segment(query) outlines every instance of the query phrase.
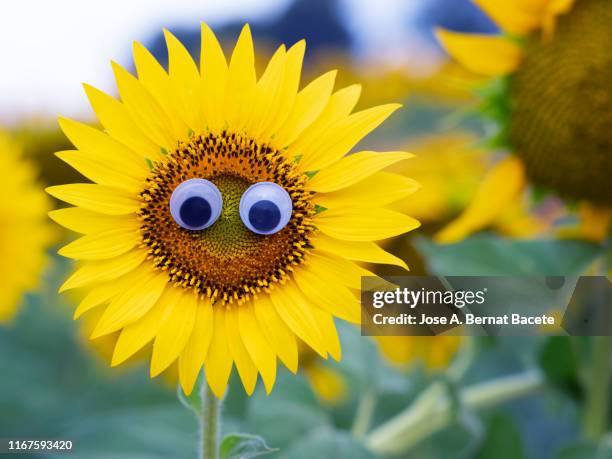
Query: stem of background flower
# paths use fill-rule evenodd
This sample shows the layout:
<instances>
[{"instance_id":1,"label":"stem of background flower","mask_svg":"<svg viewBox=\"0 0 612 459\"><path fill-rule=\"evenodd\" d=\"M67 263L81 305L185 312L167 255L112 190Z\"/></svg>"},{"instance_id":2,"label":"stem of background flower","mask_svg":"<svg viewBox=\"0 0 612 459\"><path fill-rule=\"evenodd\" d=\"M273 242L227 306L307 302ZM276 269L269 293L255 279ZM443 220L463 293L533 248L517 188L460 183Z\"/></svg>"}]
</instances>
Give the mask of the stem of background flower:
<instances>
[{"instance_id":1,"label":"stem of background flower","mask_svg":"<svg viewBox=\"0 0 612 459\"><path fill-rule=\"evenodd\" d=\"M376 391L372 388L367 388L361 397L358 405L352 428L352 435L358 439L362 439L369 430L376 405Z\"/></svg>"},{"instance_id":2,"label":"stem of background flower","mask_svg":"<svg viewBox=\"0 0 612 459\"><path fill-rule=\"evenodd\" d=\"M447 388L441 383L434 383L417 398L410 407L373 431L366 437L365 444L373 452L380 455L400 454L409 450L434 433L451 424L454 420L453 411L453 403L449 396ZM542 388L545 384L542 377L538 371L528 371L520 374L500 378L471 386L462 390L459 396L463 407L473 410L481 409L485 407L502 403L531 394Z\"/></svg>"},{"instance_id":3,"label":"stem of background flower","mask_svg":"<svg viewBox=\"0 0 612 459\"><path fill-rule=\"evenodd\" d=\"M221 401L214 394L205 380L201 384L200 392L201 400L200 426L201 438L199 459L219 459L219 444L220 422Z\"/></svg>"},{"instance_id":4,"label":"stem of background flower","mask_svg":"<svg viewBox=\"0 0 612 459\"><path fill-rule=\"evenodd\" d=\"M611 375L610 360L611 360L610 349L612 345L612 338L607 336L597 336L593 338L593 350L589 378L589 382L585 412L585 422L584 426L585 434L588 438L595 440L606 432L608 420L608 412L610 400L609 394L610 390Z\"/></svg>"}]
</instances>

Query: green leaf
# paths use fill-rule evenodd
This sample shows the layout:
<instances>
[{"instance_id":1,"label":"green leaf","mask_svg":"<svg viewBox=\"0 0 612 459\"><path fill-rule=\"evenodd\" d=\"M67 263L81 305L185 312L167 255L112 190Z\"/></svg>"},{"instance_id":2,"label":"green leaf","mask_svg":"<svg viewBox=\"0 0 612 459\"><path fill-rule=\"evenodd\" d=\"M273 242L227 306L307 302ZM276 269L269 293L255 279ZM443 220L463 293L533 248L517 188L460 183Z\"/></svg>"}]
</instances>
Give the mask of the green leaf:
<instances>
[{"instance_id":1,"label":"green leaf","mask_svg":"<svg viewBox=\"0 0 612 459\"><path fill-rule=\"evenodd\" d=\"M279 450L268 447L264 439L255 435L239 433L225 435L221 443L220 452L221 459L249 459L269 454Z\"/></svg>"},{"instance_id":2,"label":"green leaf","mask_svg":"<svg viewBox=\"0 0 612 459\"><path fill-rule=\"evenodd\" d=\"M469 276L523 276L581 275L590 264L599 256L603 254L603 248L598 245L581 241L563 240L541 240L531 241L511 240L491 235L484 234L472 237L457 244L447 245L439 245L425 238L416 238L415 246L425 256L430 273L448 276L456 275Z\"/></svg>"},{"instance_id":3,"label":"green leaf","mask_svg":"<svg viewBox=\"0 0 612 459\"><path fill-rule=\"evenodd\" d=\"M514 422L508 415L498 414L491 417L487 426L487 433L484 441L475 459L526 459L526 455L524 449L521 435Z\"/></svg>"},{"instance_id":4,"label":"green leaf","mask_svg":"<svg viewBox=\"0 0 612 459\"><path fill-rule=\"evenodd\" d=\"M346 432L334 430L330 428L321 428L312 432L295 442L283 455L283 459L309 459L313 458L320 459L374 459L375 456Z\"/></svg>"},{"instance_id":5,"label":"green leaf","mask_svg":"<svg viewBox=\"0 0 612 459\"><path fill-rule=\"evenodd\" d=\"M539 353L538 360L544 374L549 382L556 387L575 398L579 398L581 394L581 389L578 378L578 360L575 349L572 345L571 338L567 336L551 336L546 339Z\"/></svg>"},{"instance_id":6,"label":"green leaf","mask_svg":"<svg viewBox=\"0 0 612 459\"><path fill-rule=\"evenodd\" d=\"M583 442L564 447L561 449L556 457L558 459L612 459L612 452L609 447L606 448L603 443L599 447L592 443Z\"/></svg>"}]
</instances>

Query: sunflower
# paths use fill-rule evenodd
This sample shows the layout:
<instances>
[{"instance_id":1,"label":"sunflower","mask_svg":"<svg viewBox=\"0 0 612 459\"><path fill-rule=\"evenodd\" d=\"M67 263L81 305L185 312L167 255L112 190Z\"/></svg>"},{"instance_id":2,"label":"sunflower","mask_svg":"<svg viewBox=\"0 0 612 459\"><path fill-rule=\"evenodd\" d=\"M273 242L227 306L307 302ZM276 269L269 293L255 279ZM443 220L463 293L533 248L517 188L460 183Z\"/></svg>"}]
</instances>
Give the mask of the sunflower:
<instances>
[{"instance_id":1,"label":"sunflower","mask_svg":"<svg viewBox=\"0 0 612 459\"><path fill-rule=\"evenodd\" d=\"M474 230L484 226L529 184L545 190L551 190L571 201L580 202L589 227L599 228L598 234L589 233L591 237L602 238L606 236L612 202L612 189L609 185L609 178L612 174L612 136L609 128L612 121L612 57L607 50L612 43L612 11L608 0L525 0L506 2L491 0L475 0L497 23L504 33L500 35L477 35L438 30L438 38L449 53L471 71L490 77L492 81L484 109L498 124L498 143L513 153L498 163L484 182L471 207L439 235L440 240L448 242L459 239Z\"/></svg>"},{"instance_id":2,"label":"sunflower","mask_svg":"<svg viewBox=\"0 0 612 459\"><path fill-rule=\"evenodd\" d=\"M417 155L414 159L398 163L390 167L388 171L411 177L419 183L420 187L411 198L393 204L393 209L410 214L426 225L427 229L438 229L455 217L468 206L478 192L479 186L493 162L493 158L489 151L481 146L482 140L472 133L462 130L448 131L442 135L426 136L413 140L405 146ZM500 234L517 238L531 237L542 234L550 230L552 223L562 215L560 206L548 201L538 206L523 193L514 197L505 208L489 221L487 226Z\"/></svg>"},{"instance_id":3,"label":"sunflower","mask_svg":"<svg viewBox=\"0 0 612 459\"><path fill-rule=\"evenodd\" d=\"M305 44L302 40L287 50L283 45L273 55L261 77L256 80L253 44L248 25L243 28L228 63L213 32L203 23L200 71L181 42L165 30L170 63L167 73L141 44L133 44L137 77L113 63L120 101L88 85L84 87L104 132L72 120L60 119L61 128L78 149L56 154L93 182L49 187L48 193L74 206L50 213L55 222L84 235L61 249L59 253L81 263L60 289L84 288L87 293L75 311L76 317L93 308L105 307L91 337L119 332L111 363L116 366L152 341L151 376L157 375L178 359L179 379L184 391L190 394L202 367L211 390L221 398L234 364L248 394L253 393L259 373L268 393L275 383L277 358L291 371L298 371L298 339L322 357L342 357L333 316L355 323L360 322L360 305L355 290L360 287L360 276L371 274L357 262L404 264L373 242L418 228L418 221L384 206L413 192L412 181L380 170L411 155L404 152L348 152L400 106L391 104L351 113L360 95L359 85L333 91L335 71L328 72L299 89Z\"/></svg>"},{"instance_id":4,"label":"sunflower","mask_svg":"<svg viewBox=\"0 0 612 459\"><path fill-rule=\"evenodd\" d=\"M46 248L52 241L52 228L47 224L46 215L50 207L48 198L36 182L36 173L33 166L22 158L20 147L5 134L0 131L0 152L5 172L0 183L0 192L3 197L0 207L0 253L2 257L2 268L0 272L0 322L8 321L13 317L19 306L24 293L37 287L46 261Z\"/></svg>"}]
</instances>

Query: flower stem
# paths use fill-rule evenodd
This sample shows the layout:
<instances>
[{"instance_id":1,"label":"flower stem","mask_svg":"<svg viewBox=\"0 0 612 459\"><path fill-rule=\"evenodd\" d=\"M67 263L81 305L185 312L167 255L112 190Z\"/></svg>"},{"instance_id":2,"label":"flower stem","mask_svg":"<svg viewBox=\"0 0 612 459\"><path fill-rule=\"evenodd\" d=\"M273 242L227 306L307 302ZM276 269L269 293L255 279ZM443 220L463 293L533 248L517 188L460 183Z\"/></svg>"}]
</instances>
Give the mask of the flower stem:
<instances>
[{"instance_id":1,"label":"flower stem","mask_svg":"<svg viewBox=\"0 0 612 459\"><path fill-rule=\"evenodd\" d=\"M366 446L375 453L381 455L396 455L407 451L434 433L447 426L453 421L453 404L443 383L434 383L417 398L411 406L370 433L365 440ZM460 396L462 406L474 410L501 403L533 393L543 387L543 379L537 371L529 371L524 373L500 378L471 386L462 390Z\"/></svg>"},{"instance_id":2,"label":"flower stem","mask_svg":"<svg viewBox=\"0 0 612 459\"><path fill-rule=\"evenodd\" d=\"M584 428L586 437L597 441L605 432L607 428L608 418L608 412L610 400L609 395L611 378L610 357L610 349L612 345L612 341L611 337L605 336L597 336L593 338L593 350L586 405L586 411Z\"/></svg>"},{"instance_id":3,"label":"flower stem","mask_svg":"<svg viewBox=\"0 0 612 459\"><path fill-rule=\"evenodd\" d=\"M214 395L206 381L203 381L200 389L201 401L200 424L201 439L200 448L200 459L219 459L220 409L221 401Z\"/></svg>"},{"instance_id":4,"label":"flower stem","mask_svg":"<svg viewBox=\"0 0 612 459\"><path fill-rule=\"evenodd\" d=\"M376 405L376 391L369 387L363 394L359 402L352 428L352 433L355 438L359 439L363 438L368 431L369 430Z\"/></svg>"}]
</instances>

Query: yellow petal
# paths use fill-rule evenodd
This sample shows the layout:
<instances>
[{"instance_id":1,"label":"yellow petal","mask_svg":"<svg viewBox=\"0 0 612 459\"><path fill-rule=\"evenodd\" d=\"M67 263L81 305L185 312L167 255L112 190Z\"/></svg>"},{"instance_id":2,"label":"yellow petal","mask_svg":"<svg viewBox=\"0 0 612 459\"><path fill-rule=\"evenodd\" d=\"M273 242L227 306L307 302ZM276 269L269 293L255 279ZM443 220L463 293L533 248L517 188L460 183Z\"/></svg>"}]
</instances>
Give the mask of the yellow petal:
<instances>
[{"instance_id":1,"label":"yellow petal","mask_svg":"<svg viewBox=\"0 0 612 459\"><path fill-rule=\"evenodd\" d=\"M449 54L470 71L486 76L494 77L506 75L515 71L519 66L522 56L520 47L505 37L493 35L464 34L438 29L436 33L438 39Z\"/></svg>"},{"instance_id":2,"label":"yellow petal","mask_svg":"<svg viewBox=\"0 0 612 459\"><path fill-rule=\"evenodd\" d=\"M169 74L171 83L172 91L175 96L175 101L183 119L185 119L190 128L196 131L200 130L202 126L202 118L200 114L201 106L200 102L201 98L200 75L196 66L189 52L177 38L172 34L168 30L164 29L164 35L167 43L169 64Z\"/></svg>"},{"instance_id":3,"label":"yellow petal","mask_svg":"<svg viewBox=\"0 0 612 459\"><path fill-rule=\"evenodd\" d=\"M371 108L355 113L331 125L318 141L309 147L309 153L304 155L299 164L303 171L316 171L322 169L336 162L350 151L354 146L379 125L396 110L402 106L398 104L389 104Z\"/></svg>"},{"instance_id":4,"label":"yellow petal","mask_svg":"<svg viewBox=\"0 0 612 459\"><path fill-rule=\"evenodd\" d=\"M253 104L253 112L250 123L251 125L250 130L254 138L259 138L265 129L270 125L280 106L280 98L283 96L282 91L282 85L285 69L286 53L285 46L281 45L273 55L268 64L263 74L256 85Z\"/></svg>"},{"instance_id":5,"label":"yellow petal","mask_svg":"<svg viewBox=\"0 0 612 459\"><path fill-rule=\"evenodd\" d=\"M375 274L360 266L354 262L335 256L330 256L329 253L313 250L311 253L312 256L308 262L312 269L324 278L335 278L344 285L350 288L359 290L361 287L361 278L375 276Z\"/></svg>"},{"instance_id":6,"label":"yellow petal","mask_svg":"<svg viewBox=\"0 0 612 459\"><path fill-rule=\"evenodd\" d=\"M408 267L405 261L384 250L377 244L373 242L361 241L362 242L341 240L332 238L323 234L319 233L311 240L311 244L317 249L351 260L371 263L395 265L408 270Z\"/></svg>"},{"instance_id":7,"label":"yellow petal","mask_svg":"<svg viewBox=\"0 0 612 459\"><path fill-rule=\"evenodd\" d=\"M531 10L524 5L525 1L517 0L510 1L488 0L474 0L475 3L495 21L500 28L509 33L517 35L524 35L530 32L539 26L541 17L536 10ZM531 1L530 3L541 3L540 0L535 2Z\"/></svg>"},{"instance_id":8,"label":"yellow petal","mask_svg":"<svg viewBox=\"0 0 612 459\"><path fill-rule=\"evenodd\" d=\"M599 243L605 241L611 227L612 215L612 209L599 207L585 201L580 203L579 207L580 219L580 224L578 230L578 235L585 239Z\"/></svg>"},{"instance_id":9,"label":"yellow petal","mask_svg":"<svg viewBox=\"0 0 612 459\"><path fill-rule=\"evenodd\" d=\"M225 308L221 307L214 307L213 330L210 346L205 359L205 376L212 391L218 398L222 398L226 390L228 380L232 370L233 362L230 352L227 340L227 333L225 323Z\"/></svg>"},{"instance_id":10,"label":"yellow petal","mask_svg":"<svg viewBox=\"0 0 612 459\"><path fill-rule=\"evenodd\" d=\"M170 78L166 72L151 53L143 46L143 45L134 41L133 48L134 61L139 80L159 104L165 112L172 127L173 134L177 139L186 137L189 131L189 127L184 114L180 114L176 107L177 101L172 89Z\"/></svg>"},{"instance_id":11,"label":"yellow petal","mask_svg":"<svg viewBox=\"0 0 612 459\"><path fill-rule=\"evenodd\" d=\"M133 229L116 229L98 233L93 233L85 235L58 250L58 254L68 258L84 260L104 260L120 256L138 245L141 241L141 237L138 231Z\"/></svg>"},{"instance_id":12,"label":"yellow petal","mask_svg":"<svg viewBox=\"0 0 612 459\"><path fill-rule=\"evenodd\" d=\"M328 103L333 89L337 72L335 70L326 73L313 81L298 93L293 107L290 114L283 124L281 129L275 135L273 140L279 149L284 148L292 142L309 126L317 119Z\"/></svg>"},{"instance_id":13,"label":"yellow petal","mask_svg":"<svg viewBox=\"0 0 612 459\"><path fill-rule=\"evenodd\" d=\"M271 301L268 294L261 294L254 302L254 309L255 315L263 333L279 358L290 371L296 373L298 366L298 353L296 339L292 332L282 320Z\"/></svg>"},{"instance_id":14,"label":"yellow petal","mask_svg":"<svg viewBox=\"0 0 612 459\"><path fill-rule=\"evenodd\" d=\"M243 27L231 58L229 68L225 99L225 106L226 120L230 128L236 130L243 128L251 112L252 104L254 97L256 81L253 42L248 24Z\"/></svg>"},{"instance_id":15,"label":"yellow petal","mask_svg":"<svg viewBox=\"0 0 612 459\"><path fill-rule=\"evenodd\" d=\"M138 281L132 286L112 299L94 330L92 334L92 339L114 332L136 321L145 315L155 304L163 293L168 281L166 273L155 273L151 267L147 266L143 268L139 268L140 275Z\"/></svg>"},{"instance_id":16,"label":"yellow petal","mask_svg":"<svg viewBox=\"0 0 612 459\"><path fill-rule=\"evenodd\" d=\"M333 318L329 313L316 307L312 307L311 312L315 319L320 333L325 344L325 347L331 356L338 362L342 357L340 341L337 332Z\"/></svg>"},{"instance_id":17,"label":"yellow petal","mask_svg":"<svg viewBox=\"0 0 612 459\"><path fill-rule=\"evenodd\" d=\"M192 391L208 352L212 337L214 324L213 317L213 308L208 300L200 300L197 305L195 323L188 341L179 357L179 379L184 392L189 395Z\"/></svg>"},{"instance_id":18,"label":"yellow petal","mask_svg":"<svg viewBox=\"0 0 612 459\"><path fill-rule=\"evenodd\" d=\"M141 318L123 328L116 343L111 362L111 366L116 366L122 363L144 347L155 337L159 330L162 322L170 313L174 308L175 305L165 300L167 299L164 291L158 302Z\"/></svg>"},{"instance_id":19,"label":"yellow petal","mask_svg":"<svg viewBox=\"0 0 612 459\"><path fill-rule=\"evenodd\" d=\"M105 282L115 280L132 271L136 268L143 262L147 255L146 251L136 249L112 259L85 263L70 276L59 289L60 293L70 289L76 288L93 283Z\"/></svg>"},{"instance_id":20,"label":"yellow petal","mask_svg":"<svg viewBox=\"0 0 612 459\"><path fill-rule=\"evenodd\" d=\"M237 370L246 392L249 396L252 394L256 386L258 373L257 368L246 349L241 336L239 322L238 311L236 307L232 307L227 309L225 317L226 332L229 350L234 360Z\"/></svg>"},{"instance_id":21,"label":"yellow petal","mask_svg":"<svg viewBox=\"0 0 612 459\"><path fill-rule=\"evenodd\" d=\"M163 318L153 346L153 350L150 371L151 377L155 377L166 369L179 357L190 337L194 328L198 300L196 295L192 291L187 291L179 287L168 288L167 302L173 305L170 313Z\"/></svg>"},{"instance_id":22,"label":"yellow petal","mask_svg":"<svg viewBox=\"0 0 612 459\"><path fill-rule=\"evenodd\" d=\"M223 125L223 110L226 84L227 80L228 68L226 60L222 50L213 32L206 24L201 23L201 46L200 69L202 84L202 109L205 122L210 130L215 130L220 129Z\"/></svg>"},{"instance_id":23,"label":"yellow petal","mask_svg":"<svg viewBox=\"0 0 612 459\"><path fill-rule=\"evenodd\" d=\"M111 167L123 169L124 173L136 178L141 179L145 177L148 173L148 169L141 153L136 152L127 147L107 134L90 126L61 116L58 120L59 125L64 133L77 149L91 156L109 163Z\"/></svg>"},{"instance_id":24,"label":"yellow petal","mask_svg":"<svg viewBox=\"0 0 612 459\"><path fill-rule=\"evenodd\" d=\"M324 358L327 358L327 352L323 338L320 332L315 318L311 311L311 307L306 301L295 284L287 283L271 292L270 297L278 314L289 328L301 339L320 355Z\"/></svg>"},{"instance_id":25,"label":"yellow petal","mask_svg":"<svg viewBox=\"0 0 612 459\"><path fill-rule=\"evenodd\" d=\"M319 308L335 316L352 323L361 323L361 310L360 303L352 292L346 287L337 282L334 282L335 278L323 277L307 265L303 268L294 270L293 277L296 284L307 298L315 305Z\"/></svg>"},{"instance_id":26,"label":"yellow petal","mask_svg":"<svg viewBox=\"0 0 612 459\"><path fill-rule=\"evenodd\" d=\"M113 61L112 65L115 78L121 99L126 109L132 118L138 125L146 135L158 145L169 151L174 148L178 140L173 137L171 129L171 124L163 110L151 95L147 89L130 73L118 64Z\"/></svg>"},{"instance_id":27,"label":"yellow petal","mask_svg":"<svg viewBox=\"0 0 612 459\"><path fill-rule=\"evenodd\" d=\"M388 209L380 208L350 208L348 209L329 209L316 215L315 224L320 231L333 238L350 241L369 241L385 239L408 232L420 226L419 222L411 217Z\"/></svg>"},{"instance_id":28,"label":"yellow petal","mask_svg":"<svg viewBox=\"0 0 612 459\"><path fill-rule=\"evenodd\" d=\"M363 151L348 156L338 161L331 166L321 170L307 183L307 188L320 193L329 193L353 185L377 172L398 162L407 159L412 158L414 154L403 152L383 152Z\"/></svg>"},{"instance_id":29,"label":"yellow petal","mask_svg":"<svg viewBox=\"0 0 612 459\"><path fill-rule=\"evenodd\" d=\"M100 122L111 136L118 141L125 145L133 151L151 160L158 159L162 157L159 145L155 144L140 128L132 118L123 104L112 97L97 89L84 83L84 88L88 98Z\"/></svg>"},{"instance_id":30,"label":"yellow petal","mask_svg":"<svg viewBox=\"0 0 612 459\"><path fill-rule=\"evenodd\" d=\"M287 119L294 105L299 87L302 66L305 50L305 40L300 40L287 51L283 76L281 81L279 103L274 106L271 114L272 116L270 122L266 125L262 136L268 138L275 135L279 129Z\"/></svg>"},{"instance_id":31,"label":"yellow petal","mask_svg":"<svg viewBox=\"0 0 612 459\"><path fill-rule=\"evenodd\" d=\"M262 331L260 327L254 312L253 305L250 303L238 307L238 315L240 330L240 335L251 359L261 374L266 388L266 392L270 393L274 384L276 376L276 355Z\"/></svg>"},{"instance_id":32,"label":"yellow petal","mask_svg":"<svg viewBox=\"0 0 612 459\"><path fill-rule=\"evenodd\" d=\"M453 243L461 240L473 233L488 226L502 214L510 203L515 200L524 187L525 183L525 172L523 163L517 155L509 155L490 170L484 179L469 205L462 214L440 231L436 236L436 241L440 243Z\"/></svg>"},{"instance_id":33,"label":"yellow petal","mask_svg":"<svg viewBox=\"0 0 612 459\"><path fill-rule=\"evenodd\" d=\"M136 197L120 190L106 186L94 184L68 184L45 188L48 193L58 199L73 205L97 212L110 215L124 215L136 212L139 208L140 204Z\"/></svg>"},{"instance_id":34,"label":"yellow petal","mask_svg":"<svg viewBox=\"0 0 612 459\"><path fill-rule=\"evenodd\" d=\"M318 141L331 125L347 117L351 112L355 106L361 93L361 86L357 85L353 85L342 89L333 94L322 112L297 138L294 143L290 145L286 153L288 157L292 159L296 156L302 157L309 154L313 150L311 146Z\"/></svg>"},{"instance_id":35,"label":"yellow petal","mask_svg":"<svg viewBox=\"0 0 612 459\"><path fill-rule=\"evenodd\" d=\"M338 371L323 365L317 362L304 367L304 372L308 381L316 395L323 399L326 403L333 404L340 402L345 399L348 393L348 388L346 382L342 376Z\"/></svg>"},{"instance_id":36,"label":"yellow petal","mask_svg":"<svg viewBox=\"0 0 612 459\"><path fill-rule=\"evenodd\" d=\"M97 233L120 228L133 228L134 224L132 220L118 216L114 216L102 214L79 207L70 207L49 211L49 217L63 227L82 234Z\"/></svg>"},{"instance_id":37,"label":"yellow petal","mask_svg":"<svg viewBox=\"0 0 612 459\"><path fill-rule=\"evenodd\" d=\"M103 158L91 155L81 151L72 150L56 152L56 156L79 172L84 176L94 182L103 185L121 189L126 191L135 195L143 189L145 174L140 177L128 175L129 167L122 167L117 163L110 162Z\"/></svg>"},{"instance_id":38,"label":"yellow petal","mask_svg":"<svg viewBox=\"0 0 612 459\"><path fill-rule=\"evenodd\" d=\"M378 207L405 199L420 189L420 185L414 180L408 177L394 173L384 172L375 172L374 174L346 188L330 193L320 193L314 196L313 201L323 207L330 209L345 207L367 206Z\"/></svg>"},{"instance_id":39,"label":"yellow petal","mask_svg":"<svg viewBox=\"0 0 612 459\"><path fill-rule=\"evenodd\" d=\"M123 291L135 282L136 278L131 274L123 277L113 282L110 282L94 288L87 294L79 304L76 309L73 316L75 320L79 318L84 313L100 305L105 303Z\"/></svg>"}]
</instances>

